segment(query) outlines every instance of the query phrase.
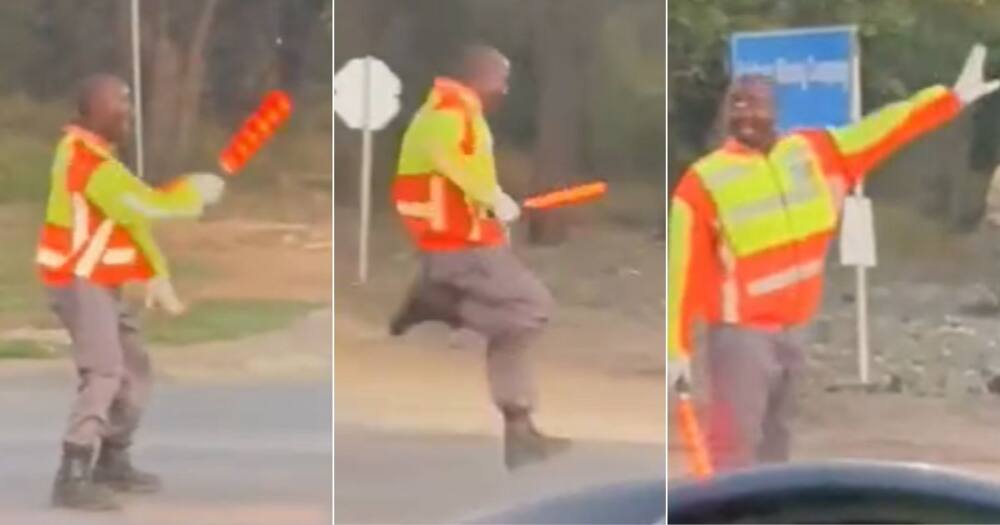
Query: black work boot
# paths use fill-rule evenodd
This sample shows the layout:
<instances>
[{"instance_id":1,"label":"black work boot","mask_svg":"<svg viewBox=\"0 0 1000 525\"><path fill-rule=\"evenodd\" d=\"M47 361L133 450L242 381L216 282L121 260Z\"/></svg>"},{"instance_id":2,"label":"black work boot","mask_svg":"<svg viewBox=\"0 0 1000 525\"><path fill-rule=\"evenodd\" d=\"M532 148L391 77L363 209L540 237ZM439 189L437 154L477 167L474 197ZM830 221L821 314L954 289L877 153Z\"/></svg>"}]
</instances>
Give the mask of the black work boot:
<instances>
[{"instance_id":1,"label":"black work boot","mask_svg":"<svg viewBox=\"0 0 1000 525\"><path fill-rule=\"evenodd\" d=\"M526 410L504 410L505 427L504 448L504 462L509 471L523 466L544 461L569 449L572 443L570 439L546 436L538 431Z\"/></svg>"},{"instance_id":2,"label":"black work boot","mask_svg":"<svg viewBox=\"0 0 1000 525\"><path fill-rule=\"evenodd\" d=\"M93 448L67 443L64 445L62 461L55 479L52 495L52 506L84 510L103 511L116 510L120 508L113 492L106 487L93 483L91 463L93 455Z\"/></svg>"},{"instance_id":3,"label":"black work boot","mask_svg":"<svg viewBox=\"0 0 1000 525\"><path fill-rule=\"evenodd\" d=\"M93 473L94 483L104 485L116 491L135 493L153 493L161 490L161 481L158 476L134 468L131 462L127 446L123 446L104 443L99 454Z\"/></svg>"},{"instance_id":4,"label":"black work boot","mask_svg":"<svg viewBox=\"0 0 1000 525\"><path fill-rule=\"evenodd\" d=\"M403 303L390 322L389 331L391 336L401 336L413 326L423 322L432 321L443 322L453 329L460 327L461 323L456 310L459 297L458 292L439 285L417 286L410 291Z\"/></svg>"}]
</instances>

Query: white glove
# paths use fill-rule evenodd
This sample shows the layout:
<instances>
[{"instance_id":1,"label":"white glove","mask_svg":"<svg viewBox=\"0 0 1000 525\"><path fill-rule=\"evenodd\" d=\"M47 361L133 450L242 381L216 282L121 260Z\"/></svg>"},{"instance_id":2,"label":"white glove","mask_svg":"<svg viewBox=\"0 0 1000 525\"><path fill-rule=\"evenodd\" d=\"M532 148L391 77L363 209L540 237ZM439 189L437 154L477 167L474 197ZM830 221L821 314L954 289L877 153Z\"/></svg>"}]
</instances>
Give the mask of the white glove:
<instances>
[{"instance_id":1,"label":"white glove","mask_svg":"<svg viewBox=\"0 0 1000 525\"><path fill-rule=\"evenodd\" d=\"M520 208L516 201L508 195L501 189L497 188L493 203L493 213L501 222L508 223L517 220L520 215Z\"/></svg>"},{"instance_id":2,"label":"white glove","mask_svg":"<svg viewBox=\"0 0 1000 525\"><path fill-rule=\"evenodd\" d=\"M690 359L686 357L679 358L668 361L668 377L669 381L668 388L676 388L679 381L683 381L689 389L691 385L691 366Z\"/></svg>"},{"instance_id":3,"label":"white glove","mask_svg":"<svg viewBox=\"0 0 1000 525\"><path fill-rule=\"evenodd\" d=\"M984 79L984 67L987 48L981 44L975 44L972 49L954 86L953 90L964 106L968 106L980 98L1000 88L1000 80L995 79L988 82Z\"/></svg>"},{"instance_id":4,"label":"white glove","mask_svg":"<svg viewBox=\"0 0 1000 525\"><path fill-rule=\"evenodd\" d=\"M160 307L170 314L176 316L183 314L186 310L185 306L179 299L170 281L166 278L158 277L147 282L145 306L150 309L154 309Z\"/></svg>"},{"instance_id":5,"label":"white glove","mask_svg":"<svg viewBox=\"0 0 1000 525\"><path fill-rule=\"evenodd\" d=\"M209 205L217 203L221 198L225 186L225 182L220 176L209 173L194 173L187 176L188 181L200 195L204 205Z\"/></svg>"}]
</instances>

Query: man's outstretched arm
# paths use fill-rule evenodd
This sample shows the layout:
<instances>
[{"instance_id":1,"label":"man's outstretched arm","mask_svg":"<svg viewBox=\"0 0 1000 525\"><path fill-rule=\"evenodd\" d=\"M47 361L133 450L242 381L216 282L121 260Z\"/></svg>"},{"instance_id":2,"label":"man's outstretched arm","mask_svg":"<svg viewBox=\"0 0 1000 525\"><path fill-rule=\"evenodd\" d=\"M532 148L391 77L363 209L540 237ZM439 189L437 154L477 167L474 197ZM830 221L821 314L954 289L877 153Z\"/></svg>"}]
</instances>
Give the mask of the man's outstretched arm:
<instances>
[{"instance_id":1,"label":"man's outstretched arm","mask_svg":"<svg viewBox=\"0 0 1000 525\"><path fill-rule=\"evenodd\" d=\"M957 81L952 89L941 86L933 86L920 91L909 99L888 105L865 117L858 122L831 131L831 136L845 160L846 176L852 184L858 182L872 169L910 142L922 135L937 128L952 119L965 107L1000 87L1000 80L985 81L983 72L986 50L983 45L976 45L970 54Z\"/></svg>"}]
</instances>

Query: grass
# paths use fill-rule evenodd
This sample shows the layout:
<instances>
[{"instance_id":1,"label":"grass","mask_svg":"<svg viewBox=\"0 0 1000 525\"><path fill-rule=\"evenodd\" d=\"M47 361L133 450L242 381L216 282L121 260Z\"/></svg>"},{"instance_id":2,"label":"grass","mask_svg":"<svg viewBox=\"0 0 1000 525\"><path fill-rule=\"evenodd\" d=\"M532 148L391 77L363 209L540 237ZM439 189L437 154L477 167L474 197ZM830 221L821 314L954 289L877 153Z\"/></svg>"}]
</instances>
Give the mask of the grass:
<instances>
[{"instance_id":1,"label":"grass","mask_svg":"<svg viewBox=\"0 0 1000 525\"><path fill-rule=\"evenodd\" d=\"M33 261L39 221L43 214L40 207L32 205L4 205L0 211L0 222L4 223L4 228L0 229L0 244L3 248L0 258L0 329L28 324L37 325L49 319L44 293L38 281Z\"/></svg>"},{"instance_id":2,"label":"grass","mask_svg":"<svg viewBox=\"0 0 1000 525\"><path fill-rule=\"evenodd\" d=\"M44 359L56 357L58 354L51 349L51 348L34 341L22 340L11 340L9 341L0 341L0 360L21 359Z\"/></svg>"},{"instance_id":3,"label":"grass","mask_svg":"<svg viewBox=\"0 0 1000 525\"><path fill-rule=\"evenodd\" d=\"M311 303L291 301L205 301L194 305L186 315L172 319L161 314L145 314L144 335L150 343L179 346L218 341L238 339L285 328L306 313L319 306ZM0 360L31 359L49 359L63 355L49 345L29 340L0 340Z\"/></svg>"},{"instance_id":4,"label":"grass","mask_svg":"<svg viewBox=\"0 0 1000 525\"><path fill-rule=\"evenodd\" d=\"M150 342L174 346L195 344L204 342L237 339L286 328L303 315L320 306L315 304L300 301L254 300L227 301L219 300L211 300L194 304L185 315L173 318L160 314L150 314L146 316L144 325L146 337Z\"/></svg>"}]
</instances>

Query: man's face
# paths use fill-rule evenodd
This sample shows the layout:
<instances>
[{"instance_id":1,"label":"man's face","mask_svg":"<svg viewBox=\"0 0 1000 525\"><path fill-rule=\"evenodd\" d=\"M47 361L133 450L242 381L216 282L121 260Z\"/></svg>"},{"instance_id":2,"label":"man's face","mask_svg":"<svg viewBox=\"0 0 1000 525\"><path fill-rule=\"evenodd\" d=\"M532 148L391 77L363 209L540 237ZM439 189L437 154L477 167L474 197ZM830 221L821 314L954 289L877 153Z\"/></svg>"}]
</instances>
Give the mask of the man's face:
<instances>
[{"instance_id":1,"label":"man's face","mask_svg":"<svg viewBox=\"0 0 1000 525\"><path fill-rule=\"evenodd\" d=\"M91 103L92 120L96 131L102 134L106 140L119 145L128 138L131 126L131 104L129 88L123 82L117 81L108 81L100 86L94 94L94 98Z\"/></svg>"},{"instance_id":2,"label":"man's face","mask_svg":"<svg viewBox=\"0 0 1000 525\"><path fill-rule=\"evenodd\" d=\"M746 146L763 151L768 151L776 138L775 121L775 111L772 87L764 81L747 81L735 85L727 101L727 128L730 135Z\"/></svg>"},{"instance_id":3,"label":"man's face","mask_svg":"<svg viewBox=\"0 0 1000 525\"><path fill-rule=\"evenodd\" d=\"M479 69L474 88L478 93L486 111L492 111L498 108L509 89L509 83L510 66L508 60L501 56L496 56L489 60L484 62Z\"/></svg>"}]
</instances>

